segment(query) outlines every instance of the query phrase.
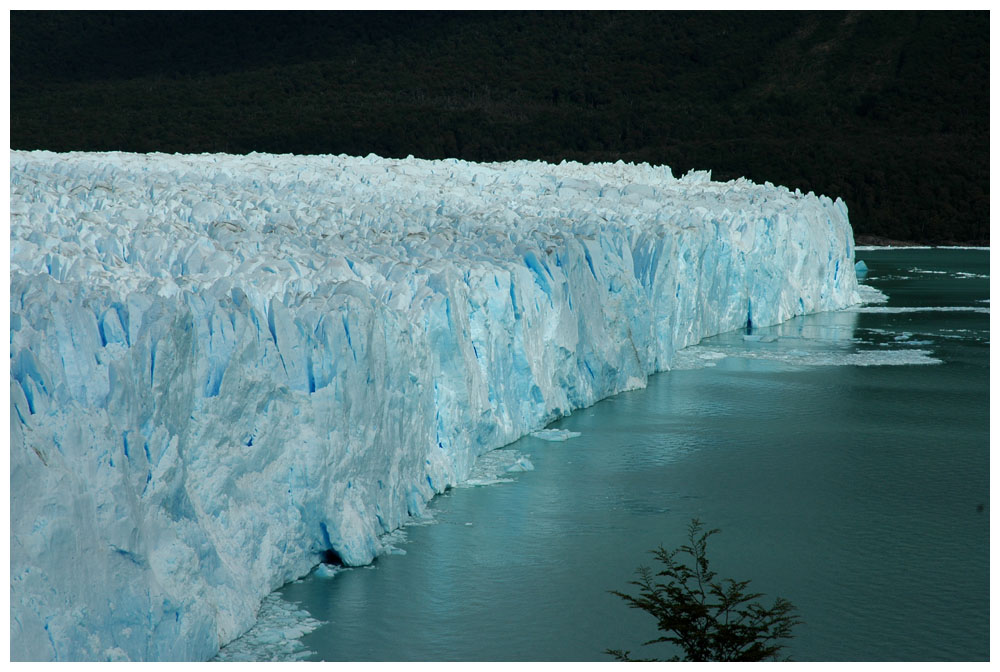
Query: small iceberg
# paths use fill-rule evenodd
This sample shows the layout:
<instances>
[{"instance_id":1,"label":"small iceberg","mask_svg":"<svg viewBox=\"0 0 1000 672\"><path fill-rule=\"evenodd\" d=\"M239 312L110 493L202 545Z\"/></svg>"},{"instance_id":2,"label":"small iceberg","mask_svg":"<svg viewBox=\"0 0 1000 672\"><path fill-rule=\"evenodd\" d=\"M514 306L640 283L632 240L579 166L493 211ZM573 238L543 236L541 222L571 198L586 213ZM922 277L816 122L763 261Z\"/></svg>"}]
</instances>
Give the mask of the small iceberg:
<instances>
[{"instance_id":1,"label":"small iceberg","mask_svg":"<svg viewBox=\"0 0 1000 672\"><path fill-rule=\"evenodd\" d=\"M744 342L753 342L772 343L777 341L778 337L773 335L751 334L744 334L742 338Z\"/></svg>"},{"instance_id":2,"label":"small iceberg","mask_svg":"<svg viewBox=\"0 0 1000 672\"><path fill-rule=\"evenodd\" d=\"M888 302L888 297L886 294L875 288L867 285L859 284L858 289L859 295L863 304L884 304Z\"/></svg>"},{"instance_id":3,"label":"small iceberg","mask_svg":"<svg viewBox=\"0 0 1000 672\"><path fill-rule=\"evenodd\" d=\"M504 477L504 474L528 471L533 471L534 467L528 456L511 449L497 449L486 453L478 457L467 479L455 487L473 487L514 482L512 478Z\"/></svg>"},{"instance_id":4,"label":"small iceberg","mask_svg":"<svg viewBox=\"0 0 1000 672\"><path fill-rule=\"evenodd\" d=\"M859 279L865 277L869 269L866 264L863 260L859 260L855 265L856 274Z\"/></svg>"},{"instance_id":5,"label":"small iceberg","mask_svg":"<svg viewBox=\"0 0 1000 672\"><path fill-rule=\"evenodd\" d=\"M332 578L345 569L339 566L323 563L322 563L313 570L316 577L323 578Z\"/></svg>"},{"instance_id":6,"label":"small iceberg","mask_svg":"<svg viewBox=\"0 0 1000 672\"><path fill-rule=\"evenodd\" d=\"M575 432L567 430L557 429L543 429L531 433L531 436L544 440L557 442L566 440L580 436L581 432Z\"/></svg>"},{"instance_id":7,"label":"small iceberg","mask_svg":"<svg viewBox=\"0 0 1000 672\"><path fill-rule=\"evenodd\" d=\"M507 468L506 472L518 472L533 471L534 469L533 463L526 457L522 457L513 464Z\"/></svg>"}]
</instances>

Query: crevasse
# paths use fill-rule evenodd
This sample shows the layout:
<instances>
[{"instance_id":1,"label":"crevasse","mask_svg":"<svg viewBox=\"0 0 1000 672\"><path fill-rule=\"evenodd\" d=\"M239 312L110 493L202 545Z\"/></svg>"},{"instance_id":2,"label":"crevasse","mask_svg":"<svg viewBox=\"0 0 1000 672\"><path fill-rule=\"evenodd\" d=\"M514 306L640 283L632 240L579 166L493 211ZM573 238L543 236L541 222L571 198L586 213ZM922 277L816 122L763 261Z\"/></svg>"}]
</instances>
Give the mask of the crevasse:
<instances>
[{"instance_id":1,"label":"crevasse","mask_svg":"<svg viewBox=\"0 0 1000 672\"><path fill-rule=\"evenodd\" d=\"M517 162L491 164L335 156L70 154L11 152L11 365L11 655L13 660L205 660L250 626L265 594L306 572L330 549L350 564L369 563L380 551L379 537L420 511L429 498L467 476L475 457L611 394L643 386L649 373L669 369L675 352L711 334L858 303L852 234L844 202L746 181L712 182L707 172L674 178L668 168L644 165Z\"/></svg>"}]
</instances>

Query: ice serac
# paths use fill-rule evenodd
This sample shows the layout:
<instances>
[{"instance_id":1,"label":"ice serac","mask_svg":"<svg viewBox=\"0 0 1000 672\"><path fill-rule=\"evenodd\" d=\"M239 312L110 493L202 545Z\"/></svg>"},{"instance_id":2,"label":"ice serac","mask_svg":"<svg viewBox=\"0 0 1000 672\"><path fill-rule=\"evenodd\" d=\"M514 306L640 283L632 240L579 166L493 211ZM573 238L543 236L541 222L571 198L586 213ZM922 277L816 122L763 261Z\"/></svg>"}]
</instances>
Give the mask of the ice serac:
<instances>
[{"instance_id":1,"label":"ice serac","mask_svg":"<svg viewBox=\"0 0 1000 672\"><path fill-rule=\"evenodd\" d=\"M844 203L742 179L718 184L705 172L674 178L668 168L643 165L516 162L491 164L333 156L68 154L11 152L10 404L11 472L11 654L13 659L206 659L250 626L265 594L308 571L330 549L351 565L368 562L380 552L380 537L420 511L430 497L467 476L476 457L606 396L644 385L648 374L669 368L677 350L713 334L858 302L852 235Z\"/></svg>"}]
</instances>

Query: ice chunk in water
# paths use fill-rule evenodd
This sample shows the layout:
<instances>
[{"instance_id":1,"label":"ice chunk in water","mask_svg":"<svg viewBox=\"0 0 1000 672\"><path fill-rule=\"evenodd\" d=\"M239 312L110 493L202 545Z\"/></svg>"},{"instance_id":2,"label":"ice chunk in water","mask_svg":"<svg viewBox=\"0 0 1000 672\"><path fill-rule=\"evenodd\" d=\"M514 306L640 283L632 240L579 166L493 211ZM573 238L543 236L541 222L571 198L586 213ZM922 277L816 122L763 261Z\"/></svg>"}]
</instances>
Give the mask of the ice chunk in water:
<instances>
[{"instance_id":1,"label":"ice chunk in water","mask_svg":"<svg viewBox=\"0 0 1000 672\"><path fill-rule=\"evenodd\" d=\"M546 441L559 442L565 441L581 435L581 433L568 430L556 429L543 429L531 433L532 436Z\"/></svg>"}]
</instances>

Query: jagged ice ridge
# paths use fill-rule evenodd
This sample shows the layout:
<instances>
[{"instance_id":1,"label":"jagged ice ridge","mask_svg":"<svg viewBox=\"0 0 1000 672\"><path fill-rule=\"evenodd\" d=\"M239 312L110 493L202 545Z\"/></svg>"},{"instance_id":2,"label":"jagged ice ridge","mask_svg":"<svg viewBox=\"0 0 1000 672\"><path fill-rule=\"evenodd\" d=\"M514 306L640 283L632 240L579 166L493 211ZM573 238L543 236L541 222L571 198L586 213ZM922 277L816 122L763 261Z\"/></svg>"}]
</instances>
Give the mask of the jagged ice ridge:
<instances>
[{"instance_id":1,"label":"jagged ice ridge","mask_svg":"<svg viewBox=\"0 0 1000 672\"><path fill-rule=\"evenodd\" d=\"M309 571L330 548L349 564L369 563L382 549L380 537L420 512L431 496L467 478L476 457L609 395L643 386L649 373L669 369L676 351L712 334L858 303L852 234L844 202L744 180L716 183L704 172L674 178L669 168L644 165L517 162L491 164L335 156L67 154L11 153L10 404L11 426L11 658L205 660L250 627L266 594Z\"/></svg>"}]
</instances>

